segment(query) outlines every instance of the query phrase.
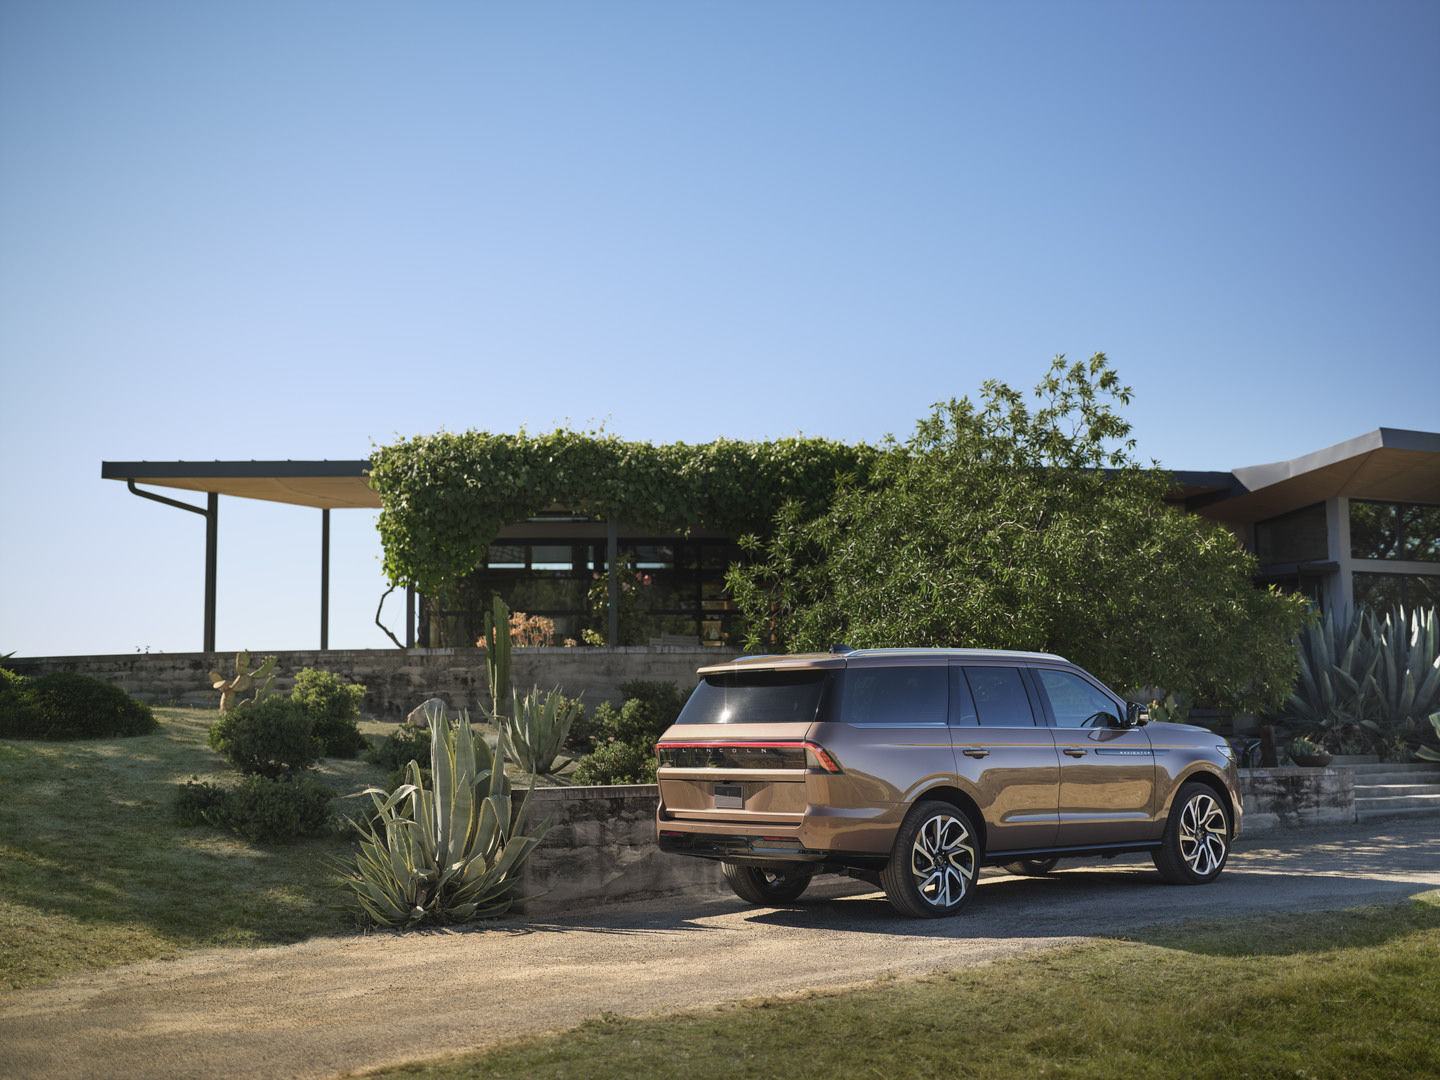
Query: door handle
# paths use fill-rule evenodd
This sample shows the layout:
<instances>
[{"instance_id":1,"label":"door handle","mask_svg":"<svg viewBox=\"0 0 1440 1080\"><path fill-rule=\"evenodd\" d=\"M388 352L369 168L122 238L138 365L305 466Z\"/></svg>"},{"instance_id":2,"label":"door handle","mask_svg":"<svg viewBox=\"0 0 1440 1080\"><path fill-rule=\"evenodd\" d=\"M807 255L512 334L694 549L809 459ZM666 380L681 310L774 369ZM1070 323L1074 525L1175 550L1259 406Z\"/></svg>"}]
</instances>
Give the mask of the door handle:
<instances>
[{"instance_id":1,"label":"door handle","mask_svg":"<svg viewBox=\"0 0 1440 1080\"><path fill-rule=\"evenodd\" d=\"M978 747L967 747L963 749L963 754L969 757L978 759L986 756L990 753L989 749Z\"/></svg>"},{"instance_id":2,"label":"door handle","mask_svg":"<svg viewBox=\"0 0 1440 1080\"><path fill-rule=\"evenodd\" d=\"M1087 750L1083 748L1069 747L1063 751L1066 755L1077 758L1082 757L1087 753Z\"/></svg>"}]
</instances>

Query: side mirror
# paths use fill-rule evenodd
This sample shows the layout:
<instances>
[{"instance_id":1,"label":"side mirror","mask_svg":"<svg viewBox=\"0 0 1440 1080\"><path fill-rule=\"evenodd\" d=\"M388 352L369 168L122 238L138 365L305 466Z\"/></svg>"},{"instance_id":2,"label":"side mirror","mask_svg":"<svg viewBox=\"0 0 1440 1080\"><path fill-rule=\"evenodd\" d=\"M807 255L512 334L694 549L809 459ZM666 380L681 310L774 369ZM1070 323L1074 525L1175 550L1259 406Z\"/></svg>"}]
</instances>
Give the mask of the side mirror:
<instances>
[{"instance_id":1,"label":"side mirror","mask_svg":"<svg viewBox=\"0 0 1440 1080\"><path fill-rule=\"evenodd\" d=\"M1126 726L1133 728L1149 722L1150 716L1148 708L1138 702L1127 702L1126 711Z\"/></svg>"}]
</instances>

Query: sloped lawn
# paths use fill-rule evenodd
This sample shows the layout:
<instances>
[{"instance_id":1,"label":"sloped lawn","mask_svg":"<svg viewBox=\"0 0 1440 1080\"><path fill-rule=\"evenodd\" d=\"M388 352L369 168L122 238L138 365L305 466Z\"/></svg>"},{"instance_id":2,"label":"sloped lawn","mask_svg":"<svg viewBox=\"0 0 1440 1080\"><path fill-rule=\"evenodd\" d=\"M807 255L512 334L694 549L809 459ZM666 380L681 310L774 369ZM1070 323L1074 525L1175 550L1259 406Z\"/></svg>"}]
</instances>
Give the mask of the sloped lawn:
<instances>
[{"instance_id":1,"label":"sloped lawn","mask_svg":"<svg viewBox=\"0 0 1440 1080\"><path fill-rule=\"evenodd\" d=\"M206 826L186 827L174 822L172 809L177 785L192 778L232 784L239 778L204 742L215 713L205 709L159 708L160 732L139 738L60 743L0 740L0 987L18 988L52 976L175 954L196 947L275 944L353 929L327 865L328 857L345 855L352 845L344 832L287 846L259 847ZM323 762L317 776L344 794L383 780L379 770L360 760ZM378 739L394 726L362 720L361 731Z\"/></svg>"}]
</instances>

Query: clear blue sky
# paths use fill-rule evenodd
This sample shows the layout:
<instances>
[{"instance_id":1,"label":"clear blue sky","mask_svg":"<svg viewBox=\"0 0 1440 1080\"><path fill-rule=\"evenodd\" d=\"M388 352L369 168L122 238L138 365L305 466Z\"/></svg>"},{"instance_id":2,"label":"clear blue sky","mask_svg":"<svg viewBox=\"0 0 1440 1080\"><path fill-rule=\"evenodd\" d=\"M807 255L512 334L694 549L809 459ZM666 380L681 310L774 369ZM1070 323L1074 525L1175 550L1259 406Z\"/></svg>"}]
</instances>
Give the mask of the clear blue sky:
<instances>
[{"instance_id":1,"label":"clear blue sky","mask_svg":"<svg viewBox=\"0 0 1440 1080\"><path fill-rule=\"evenodd\" d=\"M444 428L506 430L601 422L622 437L662 441L811 434L859 441L906 434L934 400L974 393L986 377L1032 386L1055 353L1107 352L1136 395L1129 413L1141 454L1177 469L1226 468L1294 457L1384 425L1440 431L1440 3L841 2L251 2L4 0L0 27L0 654L195 650L200 645L203 523L99 479L101 460L364 458L373 443ZM318 641L319 511L226 499L220 510L219 648L312 648ZM336 511L331 645L388 646L370 621L383 585L372 512Z\"/></svg>"}]
</instances>

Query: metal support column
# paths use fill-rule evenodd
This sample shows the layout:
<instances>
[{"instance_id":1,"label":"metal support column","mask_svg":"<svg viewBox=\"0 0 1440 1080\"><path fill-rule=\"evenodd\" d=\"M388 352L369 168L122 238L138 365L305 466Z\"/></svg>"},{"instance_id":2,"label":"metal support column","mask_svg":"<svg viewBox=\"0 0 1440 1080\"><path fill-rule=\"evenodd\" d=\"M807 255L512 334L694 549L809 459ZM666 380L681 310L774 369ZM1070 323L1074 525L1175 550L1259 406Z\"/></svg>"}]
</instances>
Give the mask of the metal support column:
<instances>
[{"instance_id":1,"label":"metal support column","mask_svg":"<svg viewBox=\"0 0 1440 1080\"><path fill-rule=\"evenodd\" d=\"M216 625L216 590L218 551L218 493L208 492L206 509L136 488L134 479L127 479L128 490L134 495L183 510L202 515L206 518L206 544L204 610L204 652L215 653Z\"/></svg>"},{"instance_id":2,"label":"metal support column","mask_svg":"<svg viewBox=\"0 0 1440 1080\"><path fill-rule=\"evenodd\" d=\"M615 518L609 518L607 525L608 606L608 633L607 642L612 648L618 644L619 617L618 546L618 524Z\"/></svg>"},{"instance_id":3,"label":"metal support column","mask_svg":"<svg viewBox=\"0 0 1440 1080\"><path fill-rule=\"evenodd\" d=\"M415 646L416 614L416 595L413 582L406 585L406 648L412 650Z\"/></svg>"},{"instance_id":4,"label":"metal support column","mask_svg":"<svg viewBox=\"0 0 1440 1080\"><path fill-rule=\"evenodd\" d=\"M216 648L217 569L218 561L218 493L210 492L207 496L206 525L206 564L204 649L206 653L214 653Z\"/></svg>"},{"instance_id":5,"label":"metal support column","mask_svg":"<svg viewBox=\"0 0 1440 1080\"><path fill-rule=\"evenodd\" d=\"M330 508L322 508L322 538L320 600L320 648L323 652L328 649L329 587L330 571Z\"/></svg>"}]
</instances>

